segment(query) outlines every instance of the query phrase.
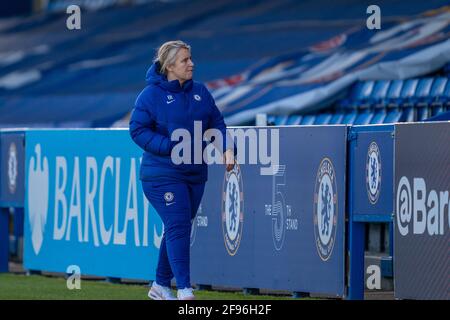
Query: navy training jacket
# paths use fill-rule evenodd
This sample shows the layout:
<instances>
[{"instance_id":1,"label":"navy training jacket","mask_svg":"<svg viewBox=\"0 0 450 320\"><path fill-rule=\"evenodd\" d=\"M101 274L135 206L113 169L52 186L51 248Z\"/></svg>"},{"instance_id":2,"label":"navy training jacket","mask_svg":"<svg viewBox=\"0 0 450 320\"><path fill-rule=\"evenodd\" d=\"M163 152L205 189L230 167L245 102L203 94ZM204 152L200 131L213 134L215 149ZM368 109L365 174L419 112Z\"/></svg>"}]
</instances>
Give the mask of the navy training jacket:
<instances>
[{"instance_id":1,"label":"navy training jacket","mask_svg":"<svg viewBox=\"0 0 450 320\"><path fill-rule=\"evenodd\" d=\"M194 121L202 121L202 138L204 132L211 128L221 130L223 139L223 150L226 150L226 125L222 115L215 104L214 99L204 85L192 80L188 80L181 86L178 80L168 81L166 76L159 72L160 66L157 61L148 70L146 76L147 85L138 96L130 119L129 130L131 137L144 151L140 172L140 179L145 181L156 180L173 180L191 183L203 183L207 181L207 164L202 160L202 164L193 164L194 156L193 152L194 142ZM173 131L182 127L189 131L191 136L191 164L173 164L171 157L171 152L177 141L171 141L171 135ZM202 141L202 151L207 143Z\"/></svg>"}]
</instances>

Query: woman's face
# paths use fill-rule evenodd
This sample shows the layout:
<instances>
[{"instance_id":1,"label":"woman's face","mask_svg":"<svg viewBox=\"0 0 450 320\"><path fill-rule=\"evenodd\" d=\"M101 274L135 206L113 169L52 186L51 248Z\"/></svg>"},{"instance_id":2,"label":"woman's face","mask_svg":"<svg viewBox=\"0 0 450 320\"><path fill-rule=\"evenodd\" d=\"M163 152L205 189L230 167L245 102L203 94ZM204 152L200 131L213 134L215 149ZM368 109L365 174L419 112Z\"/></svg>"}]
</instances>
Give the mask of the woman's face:
<instances>
[{"instance_id":1,"label":"woman's face","mask_svg":"<svg viewBox=\"0 0 450 320\"><path fill-rule=\"evenodd\" d=\"M194 65L193 61L191 59L191 55L188 49L182 48L176 53L176 59L174 64L167 67L168 72L167 76L169 80L173 80L178 79L182 85L186 81L192 79L193 75Z\"/></svg>"}]
</instances>

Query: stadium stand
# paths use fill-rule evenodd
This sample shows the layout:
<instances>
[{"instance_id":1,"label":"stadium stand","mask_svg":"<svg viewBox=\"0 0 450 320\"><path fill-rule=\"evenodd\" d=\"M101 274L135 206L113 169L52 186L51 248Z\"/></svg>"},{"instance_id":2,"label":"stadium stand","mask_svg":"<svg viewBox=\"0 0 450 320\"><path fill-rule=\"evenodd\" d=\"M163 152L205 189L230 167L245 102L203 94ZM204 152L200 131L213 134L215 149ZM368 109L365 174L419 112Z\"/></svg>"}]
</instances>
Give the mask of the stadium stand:
<instances>
[{"instance_id":1,"label":"stadium stand","mask_svg":"<svg viewBox=\"0 0 450 320\"><path fill-rule=\"evenodd\" d=\"M450 111L450 83L449 78L437 76L402 80L396 80L360 81L353 85L347 97L337 102L333 107L331 111L303 116L309 118L308 124L322 125L327 124L353 124L357 125L402 122L423 121ZM272 115L267 118L270 125L290 125L299 124L298 119L303 115L278 116Z\"/></svg>"},{"instance_id":2,"label":"stadium stand","mask_svg":"<svg viewBox=\"0 0 450 320\"><path fill-rule=\"evenodd\" d=\"M127 117L138 93L144 85L144 76L157 46L168 39L181 38L191 44L196 65L196 80L207 82L229 125L254 124L254 117L262 109L269 114L276 110L273 123L294 124L369 123L421 120L448 110L448 31L448 8L444 0L426 2L415 0L406 6L388 1L378 1L383 10L383 30L401 29L398 38L377 39L365 26L365 4L352 0L343 8L340 4L322 1L300 2L292 0L274 1L240 1L222 0L210 2L195 0L166 2L154 1L131 5L114 5L96 11L82 10L82 30L70 31L65 28L67 14L59 11L0 20L0 126L105 127ZM402 68L401 60L426 51L428 62ZM362 71L360 81L348 77ZM437 27L432 30L427 27L427 22ZM54 9L59 3L51 0ZM398 26L406 21L408 25Z\"/></svg>"}]
</instances>

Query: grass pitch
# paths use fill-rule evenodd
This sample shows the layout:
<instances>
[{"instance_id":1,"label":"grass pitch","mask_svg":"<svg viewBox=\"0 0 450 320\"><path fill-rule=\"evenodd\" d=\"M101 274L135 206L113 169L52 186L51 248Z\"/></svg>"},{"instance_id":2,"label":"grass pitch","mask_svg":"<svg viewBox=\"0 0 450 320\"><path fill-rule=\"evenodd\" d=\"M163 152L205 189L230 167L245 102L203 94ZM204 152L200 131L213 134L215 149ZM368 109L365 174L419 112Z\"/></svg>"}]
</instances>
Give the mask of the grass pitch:
<instances>
[{"instance_id":1,"label":"grass pitch","mask_svg":"<svg viewBox=\"0 0 450 320\"><path fill-rule=\"evenodd\" d=\"M0 300L148 300L147 294L149 289L148 285L122 284L114 284L103 281L81 279L81 288L70 290L67 287L67 282L64 278L35 275L30 276L7 273L0 275ZM247 295L240 292L225 292L196 290L195 293L197 300L291 300L293 299L289 296Z\"/></svg>"}]
</instances>

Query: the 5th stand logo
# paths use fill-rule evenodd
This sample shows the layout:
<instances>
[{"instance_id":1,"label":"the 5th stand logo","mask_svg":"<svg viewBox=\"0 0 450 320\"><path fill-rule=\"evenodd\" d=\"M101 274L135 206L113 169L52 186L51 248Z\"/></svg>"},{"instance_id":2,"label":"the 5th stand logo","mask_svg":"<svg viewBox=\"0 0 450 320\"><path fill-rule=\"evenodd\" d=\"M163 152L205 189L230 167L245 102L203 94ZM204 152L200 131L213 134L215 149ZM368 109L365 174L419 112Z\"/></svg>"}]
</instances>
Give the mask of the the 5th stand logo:
<instances>
[{"instance_id":1,"label":"the 5th stand logo","mask_svg":"<svg viewBox=\"0 0 450 320\"><path fill-rule=\"evenodd\" d=\"M369 147L368 152L366 164L366 184L369 201L373 204L375 204L379 198L381 183L381 163L380 152L378 146L375 142L372 142Z\"/></svg>"},{"instance_id":2,"label":"the 5th stand logo","mask_svg":"<svg viewBox=\"0 0 450 320\"><path fill-rule=\"evenodd\" d=\"M286 165L278 165L273 168L274 170L272 178L272 204L265 204L265 215L271 217L272 223L272 236L274 247L277 251L282 250L285 240L287 231L298 229L298 219L293 216L292 206L287 203L285 194L287 190L286 177Z\"/></svg>"},{"instance_id":3,"label":"the 5th stand logo","mask_svg":"<svg viewBox=\"0 0 450 320\"><path fill-rule=\"evenodd\" d=\"M225 172L223 187L222 206L222 227L225 246L230 256L234 256L238 250L242 236L244 217L244 202L243 185L241 171L239 164L237 162L231 172Z\"/></svg>"},{"instance_id":4,"label":"the 5th stand logo","mask_svg":"<svg viewBox=\"0 0 450 320\"><path fill-rule=\"evenodd\" d=\"M35 147L35 153L36 157L32 157L29 162L28 179L28 211L31 230L31 236L32 244L35 254L38 255L42 245L44 234L45 226L47 219L49 188L49 171L48 158L41 156L41 147L38 143Z\"/></svg>"},{"instance_id":5,"label":"the 5th stand logo","mask_svg":"<svg viewBox=\"0 0 450 320\"><path fill-rule=\"evenodd\" d=\"M201 202L200 204L195 217L192 219L191 226L190 240L190 244L191 248L194 245L196 237L197 231L200 228L207 228L208 226L208 217L207 215L203 215L203 207Z\"/></svg>"},{"instance_id":6,"label":"the 5th stand logo","mask_svg":"<svg viewBox=\"0 0 450 320\"><path fill-rule=\"evenodd\" d=\"M338 210L338 199L335 172L331 159L325 158L321 162L317 173L314 197L314 226L315 240L318 253L320 257L323 261L327 261L331 256L335 242Z\"/></svg>"}]
</instances>

